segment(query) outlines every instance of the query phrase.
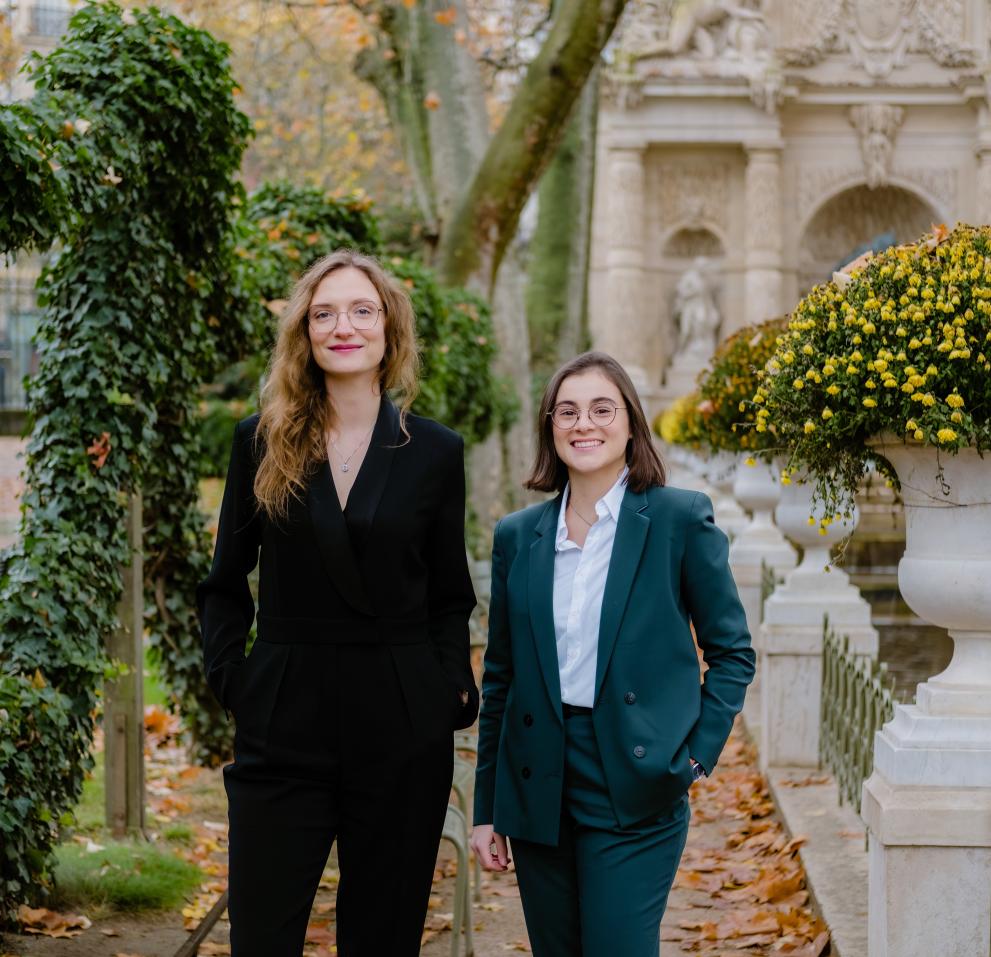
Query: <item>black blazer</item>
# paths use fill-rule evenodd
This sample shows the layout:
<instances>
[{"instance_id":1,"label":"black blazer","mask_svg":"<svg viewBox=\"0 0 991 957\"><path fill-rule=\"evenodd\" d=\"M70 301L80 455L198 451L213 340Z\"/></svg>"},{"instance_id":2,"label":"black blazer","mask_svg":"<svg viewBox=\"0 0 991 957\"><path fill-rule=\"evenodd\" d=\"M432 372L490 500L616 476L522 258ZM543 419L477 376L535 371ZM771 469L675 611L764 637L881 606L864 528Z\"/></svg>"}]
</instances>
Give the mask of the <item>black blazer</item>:
<instances>
[{"instance_id":1,"label":"black blazer","mask_svg":"<svg viewBox=\"0 0 991 957\"><path fill-rule=\"evenodd\" d=\"M237 683L245 662L246 640L256 612L247 577L259 560L257 633L260 640L282 644L377 643L389 645L410 713L438 713L437 696L449 695L452 727L469 727L478 713L478 694L471 670L468 621L476 600L468 571L464 537L465 485L462 438L429 418L407 416L408 441L400 429L398 410L384 397L367 451L343 512L325 459L309 479L303 500L291 499L288 517L275 523L258 510L252 491L261 451L256 442L257 414L236 426L211 573L197 589L207 681L225 708L236 701ZM461 706L459 692L469 691L468 705Z\"/></svg>"}]
</instances>

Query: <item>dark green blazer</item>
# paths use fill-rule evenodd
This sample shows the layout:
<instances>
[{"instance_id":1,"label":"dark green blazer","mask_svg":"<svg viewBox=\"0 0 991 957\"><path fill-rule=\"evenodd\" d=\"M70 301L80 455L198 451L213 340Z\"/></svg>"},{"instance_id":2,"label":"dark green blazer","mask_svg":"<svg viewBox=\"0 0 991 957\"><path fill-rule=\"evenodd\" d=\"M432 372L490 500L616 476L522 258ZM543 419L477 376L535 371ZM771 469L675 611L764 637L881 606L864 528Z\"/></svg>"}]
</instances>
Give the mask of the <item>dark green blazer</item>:
<instances>
[{"instance_id":1,"label":"dark green blazer","mask_svg":"<svg viewBox=\"0 0 991 957\"><path fill-rule=\"evenodd\" d=\"M711 502L703 493L654 486L643 493L625 492L604 592L600 623L593 721L610 796L620 824L625 827L664 812L687 791L693 779L690 754L711 774L754 674L755 658L742 606L728 566L727 538L714 524ZM564 766L564 732L552 602L556 528L561 502L561 496L501 519L494 536L489 636L483 676L474 815L475 824L492 823L497 833L545 844L557 844L561 813ZM703 681L690 627L694 626L707 668Z\"/></svg>"}]
</instances>

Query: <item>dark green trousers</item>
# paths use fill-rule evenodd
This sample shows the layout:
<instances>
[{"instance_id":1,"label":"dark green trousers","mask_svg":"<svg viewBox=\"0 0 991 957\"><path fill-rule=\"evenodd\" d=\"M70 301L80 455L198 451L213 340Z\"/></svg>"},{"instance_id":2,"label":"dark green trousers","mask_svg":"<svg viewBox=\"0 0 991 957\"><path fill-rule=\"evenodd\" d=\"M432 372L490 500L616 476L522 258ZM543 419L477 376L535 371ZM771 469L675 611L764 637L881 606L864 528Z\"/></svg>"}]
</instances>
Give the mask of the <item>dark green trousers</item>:
<instances>
[{"instance_id":1,"label":"dark green trousers","mask_svg":"<svg viewBox=\"0 0 991 957\"><path fill-rule=\"evenodd\" d=\"M556 847L511 838L526 924L534 957L659 957L659 926L687 837L690 811L687 795L665 814L626 828L618 825L607 790L591 716L578 714L566 719L565 783L560 839Z\"/></svg>"}]
</instances>

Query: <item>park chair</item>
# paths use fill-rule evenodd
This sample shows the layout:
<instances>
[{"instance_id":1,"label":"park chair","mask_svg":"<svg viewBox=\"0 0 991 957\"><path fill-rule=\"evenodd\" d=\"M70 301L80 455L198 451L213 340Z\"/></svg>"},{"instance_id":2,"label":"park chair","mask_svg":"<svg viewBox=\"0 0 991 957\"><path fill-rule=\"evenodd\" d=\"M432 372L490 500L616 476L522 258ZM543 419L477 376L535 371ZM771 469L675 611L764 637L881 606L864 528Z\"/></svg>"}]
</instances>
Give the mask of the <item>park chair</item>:
<instances>
[{"instance_id":1,"label":"park chair","mask_svg":"<svg viewBox=\"0 0 991 957\"><path fill-rule=\"evenodd\" d=\"M468 862L469 857L467 820L461 810L453 804L449 804L442 834L442 839L450 841L454 846L457 856L457 870L454 901L454 913L452 927L451 957L459 957L461 936L463 929L465 944L465 957L471 957L474 953L470 886Z\"/></svg>"}]
</instances>

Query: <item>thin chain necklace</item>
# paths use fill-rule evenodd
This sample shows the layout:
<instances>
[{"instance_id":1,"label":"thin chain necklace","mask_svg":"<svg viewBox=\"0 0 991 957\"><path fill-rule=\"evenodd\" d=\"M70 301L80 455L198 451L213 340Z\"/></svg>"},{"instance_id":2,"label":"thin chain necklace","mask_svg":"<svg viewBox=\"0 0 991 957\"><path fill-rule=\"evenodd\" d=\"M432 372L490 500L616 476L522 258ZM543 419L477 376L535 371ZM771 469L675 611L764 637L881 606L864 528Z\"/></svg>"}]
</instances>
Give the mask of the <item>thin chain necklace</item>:
<instances>
[{"instance_id":1,"label":"thin chain necklace","mask_svg":"<svg viewBox=\"0 0 991 957\"><path fill-rule=\"evenodd\" d=\"M569 505L576 516L581 519L590 529L595 522L590 522L578 511L573 502L573 499L569 499ZM596 520L597 522L598 516Z\"/></svg>"},{"instance_id":2,"label":"thin chain necklace","mask_svg":"<svg viewBox=\"0 0 991 957\"><path fill-rule=\"evenodd\" d=\"M328 434L329 441L335 451L342 462L340 467L342 472L346 472L350 471L350 459L363 447L370 437L374 429L374 423L364 437L350 454L345 457L331 435Z\"/></svg>"}]
</instances>

